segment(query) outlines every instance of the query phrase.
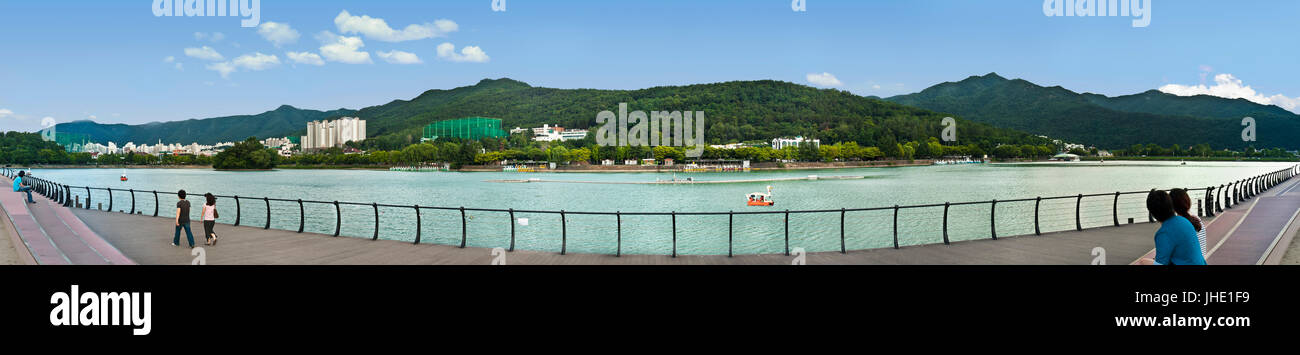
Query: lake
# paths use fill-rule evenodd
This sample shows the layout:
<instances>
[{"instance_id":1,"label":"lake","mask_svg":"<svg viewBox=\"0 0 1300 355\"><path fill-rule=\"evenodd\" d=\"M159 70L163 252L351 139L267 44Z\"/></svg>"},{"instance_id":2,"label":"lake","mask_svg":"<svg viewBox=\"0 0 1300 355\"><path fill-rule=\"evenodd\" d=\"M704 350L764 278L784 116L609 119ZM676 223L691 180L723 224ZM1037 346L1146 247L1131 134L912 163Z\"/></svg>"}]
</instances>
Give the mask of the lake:
<instances>
[{"instance_id":1,"label":"lake","mask_svg":"<svg viewBox=\"0 0 1300 355\"><path fill-rule=\"evenodd\" d=\"M126 169L130 181L119 182L120 169L36 169L36 176L72 186L113 187L113 210L130 210L132 201L126 189L167 191L188 190L196 221L204 192L240 196L241 225L263 226L267 210L260 197L426 206L600 212L741 212L883 207L1138 191L1178 187L1203 188L1289 167L1291 163L1223 162L1109 162L994 164L724 173L595 173L399 172L356 170L284 170L253 172L230 172L194 169ZM502 212L467 211L468 246L481 247L508 247L512 222L515 226L517 249L560 251L561 222L558 214L516 213L514 221ZM735 214L731 246L737 254L782 253L785 249L784 214ZM677 252L686 255L712 255L728 253L728 215L677 215ZM566 214L567 252L613 254L618 246L616 216ZM671 216L622 216L622 253L668 255L673 249ZM840 250L840 212L790 215L790 247L814 252ZM845 213L845 245L851 250L893 246L893 209ZM943 242L943 206L899 210L899 244L911 245ZM949 235L952 240L990 238L990 204L952 206L949 211ZM699 181L855 175L865 179L677 185L554 183L500 183L487 180L529 179L631 182L692 178ZM460 211L421 210L422 242L458 245L462 236ZM999 237L1034 233L1034 201L997 204L996 226ZM379 207L380 239L413 241L416 233L415 209ZM1075 199L1044 200L1039 208L1042 232L1074 229ZM368 206L342 206L341 235L368 238L374 234L374 210ZM1111 225L1113 197L1084 198L1080 214L1084 227ZM333 205L306 204L305 231L332 235L336 217ZM297 202L271 202L271 228L298 230L299 217ZM1118 205L1120 218L1146 222L1145 195L1124 195ZM763 191L771 185L776 207L746 207L746 194ZM233 223L237 215L233 198L218 200L222 223ZM135 209L153 214L153 193L136 193ZM159 195L162 216L174 213L175 195ZM108 204L107 191L92 191L92 205ZM71 191L84 201L85 189ZM1193 193L1193 199L1203 198L1204 193Z\"/></svg>"}]
</instances>

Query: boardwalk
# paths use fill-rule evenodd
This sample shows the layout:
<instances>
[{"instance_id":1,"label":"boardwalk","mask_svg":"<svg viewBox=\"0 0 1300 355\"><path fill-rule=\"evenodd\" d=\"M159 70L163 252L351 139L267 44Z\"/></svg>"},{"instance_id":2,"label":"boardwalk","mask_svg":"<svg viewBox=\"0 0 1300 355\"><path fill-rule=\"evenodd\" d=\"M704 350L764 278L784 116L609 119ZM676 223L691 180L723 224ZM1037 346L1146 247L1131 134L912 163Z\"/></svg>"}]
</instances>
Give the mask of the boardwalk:
<instances>
[{"instance_id":1,"label":"boardwalk","mask_svg":"<svg viewBox=\"0 0 1300 355\"><path fill-rule=\"evenodd\" d=\"M808 264L949 264L956 265L989 264L1035 265L1040 264L1089 264L1099 257L1093 251L1100 246L1107 264L1128 264L1150 253L1157 224L1142 223L1125 226L986 240L863 251L810 253L806 255L682 256L675 258L662 255L593 255L524 251L494 253L490 248L470 248L344 237L242 226L218 225L221 240L218 246L203 248L201 258L209 265L399 264L455 264L486 265L501 261L508 265L545 264L549 265L618 264L678 265L788 265L797 261ZM20 202L13 193L0 193L5 211L22 237L24 250L38 254L42 264L144 264L187 265L199 258L189 248L170 246L173 230L172 219L81 209L67 209L44 200L33 208ZM1298 225L1293 221L1300 212L1300 178L1282 184L1207 221L1212 252L1208 258L1212 264L1278 263ZM201 225L194 223L197 242L202 243ZM113 251L120 251L121 258L113 257Z\"/></svg>"}]
</instances>

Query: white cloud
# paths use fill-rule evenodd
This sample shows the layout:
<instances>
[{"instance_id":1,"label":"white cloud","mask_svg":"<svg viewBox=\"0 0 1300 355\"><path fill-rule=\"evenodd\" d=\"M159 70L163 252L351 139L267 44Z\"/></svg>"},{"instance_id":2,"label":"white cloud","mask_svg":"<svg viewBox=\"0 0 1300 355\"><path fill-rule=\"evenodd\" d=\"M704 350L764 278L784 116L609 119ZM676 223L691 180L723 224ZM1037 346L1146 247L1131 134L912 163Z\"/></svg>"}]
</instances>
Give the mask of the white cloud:
<instances>
[{"instance_id":1,"label":"white cloud","mask_svg":"<svg viewBox=\"0 0 1300 355\"><path fill-rule=\"evenodd\" d=\"M278 47L283 45L295 43L300 37L300 33L296 30L292 29L288 24L267 21L262 23L258 28L257 32L265 39Z\"/></svg>"},{"instance_id":2,"label":"white cloud","mask_svg":"<svg viewBox=\"0 0 1300 355\"><path fill-rule=\"evenodd\" d=\"M484 63L490 60L489 56L480 48L476 46L467 46L461 49L460 53L457 53L453 44L449 43L441 43L437 48L437 54L439 58L454 62L461 62Z\"/></svg>"},{"instance_id":3,"label":"white cloud","mask_svg":"<svg viewBox=\"0 0 1300 355\"><path fill-rule=\"evenodd\" d=\"M185 48L184 51L185 55L203 60L216 61L224 60L224 57L212 48L207 46L203 46L199 48Z\"/></svg>"},{"instance_id":4,"label":"white cloud","mask_svg":"<svg viewBox=\"0 0 1300 355\"><path fill-rule=\"evenodd\" d=\"M360 16L353 16L344 9L334 20L339 31L344 34L360 33L370 39L388 42L397 42L423 39L437 37L442 37L449 33L458 31L458 25L451 20L441 19L437 20L433 23L427 23L420 25L412 24L399 31L394 29L387 24L385 20L364 15Z\"/></svg>"},{"instance_id":5,"label":"white cloud","mask_svg":"<svg viewBox=\"0 0 1300 355\"><path fill-rule=\"evenodd\" d=\"M1268 96L1257 92L1252 88L1230 74L1225 73L1214 76L1215 85L1210 86L1202 85L1189 86L1174 84L1165 85L1159 88L1160 92L1181 96L1207 95L1232 99L1245 99L1262 105L1275 105L1296 113L1300 113L1300 98L1293 98L1279 94Z\"/></svg>"},{"instance_id":6,"label":"white cloud","mask_svg":"<svg viewBox=\"0 0 1300 355\"><path fill-rule=\"evenodd\" d=\"M291 52L285 52L291 62L297 63L321 66L325 64L320 55L310 52Z\"/></svg>"},{"instance_id":7,"label":"white cloud","mask_svg":"<svg viewBox=\"0 0 1300 355\"><path fill-rule=\"evenodd\" d=\"M217 71L223 78L227 79L229 78L229 74L234 72L238 69L231 63L229 62L220 62L207 65L205 68L209 70Z\"/></svg>"},{"instance_id":8,"label":"white cloud","mask_svg":"<svg viewBox=\"0 0 1300 355\"><path fill-rule=\"evenodd\" d=\"M168 56L163 59L163 61L166 63L171 63L175 61L175 57L173 56Z\"/></svg>"},{"instance_id":9,"label":"white cloud","mask_svg":"<svg viewBox=\"0 0 1300 355\"><path fill-rule=\"evenodd\" d=\"M833 87L843 86L843 83L830 73L824 72L820 74L812 73L806 74L806 80L811 83L818 86Z\"/></svg>"},{"instance_id":10,"label":"white cloud","mask_svg":"<svg viewBox=\"0 0 1300 355\"><path fill-rule=\"evenodd\" d=\"M377 55L388 63L397 64L419 64L423 62L415 55L417 54L394 50L389 52L376 52Z\"/></svg>"},{"instance_id":11,"label":"white cloud","mask_svg":"<svg viewBox=\"0 0 1300 355\"><path fill-rule=\"evenodd\" d=\"M248 71L259 71L269 69L282 63L276 55L268 55L258 52L259 53L248 54L240 56L230 61L209 64L205 68L209 70L216 71L225 79L229 79L230 74L241 69Z\"/></svg>"},{"instance_id":12,"label":"white cloud","mask_svg":"<svg viewBox=\"0 0 1300 355\"><path fill-rule=\"evenodd\" d=\"M0 109L0 118L7 118L11 116L13 116L14 112L8 109Z\"/></svg>"},{"instance_id":13,"label":"white cloud","mask_svg":"<svg viewBox=\"0 0 1300 355\"><path fill-rule=\"evenodd\" d=\"M360 37L349 37L336 35L327 31L318 35L318 40L323 44L320 48L320 54L325 59L331 61L349 64L367 64L372 63L369 53L364 51L358 51L364 44Z\"/></svg>"},{"instance_id":14,"label":"white cloud","mask_svg":"<svg viewBox=\"0 0 1300 355\"><path fill-rule=\"evenodd\" d=\"M258 71L264 70L281 64L280 59L275 55L268 55L258 52L253 54L247 54L236 58L231 62L237 67L242 68L247 70Z\"/></svg>"}]
</instances>

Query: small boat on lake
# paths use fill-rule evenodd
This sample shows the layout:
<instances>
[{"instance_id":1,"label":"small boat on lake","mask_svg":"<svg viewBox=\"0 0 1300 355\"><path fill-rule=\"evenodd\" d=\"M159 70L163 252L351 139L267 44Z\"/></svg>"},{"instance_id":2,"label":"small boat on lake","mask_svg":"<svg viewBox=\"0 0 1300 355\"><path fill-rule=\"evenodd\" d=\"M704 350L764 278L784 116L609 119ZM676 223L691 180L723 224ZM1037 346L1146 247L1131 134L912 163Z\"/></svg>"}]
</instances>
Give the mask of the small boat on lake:
<instances>
[{"instance_id":1,"label":"small boat on lake","mask_svg":"<svg viewBox=\"0 0 1300 355\"><path fill-rule=\"evenodd\" d=\"M767 189L767 193L756 192L748 194L748 199L747 206L773 206L774 202L771 192L772 187L768 185Z\"/></svg>"}]
</instances>

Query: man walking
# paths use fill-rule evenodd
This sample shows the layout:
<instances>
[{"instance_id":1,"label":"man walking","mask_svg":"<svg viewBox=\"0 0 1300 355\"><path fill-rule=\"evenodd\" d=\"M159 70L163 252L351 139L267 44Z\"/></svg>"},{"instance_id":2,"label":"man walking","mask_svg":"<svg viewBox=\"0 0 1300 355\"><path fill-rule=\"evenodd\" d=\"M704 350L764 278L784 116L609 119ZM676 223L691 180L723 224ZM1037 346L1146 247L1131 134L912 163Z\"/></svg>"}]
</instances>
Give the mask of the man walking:
<instances>
[{"instance_id":1,"label":"man walking","mask_svg":"<svg viewBox=\"0 0 1300 355\"><path fill-rule=\"evenodd\" d=\"M179 200L177 206L175 221L175 231L172 246L178 246L180 233L183 227L191 249L195 247L194 239L190 227L190 204L186 199L186 193L183 189L178 192Z\"/></svg>"}]
</instances>

